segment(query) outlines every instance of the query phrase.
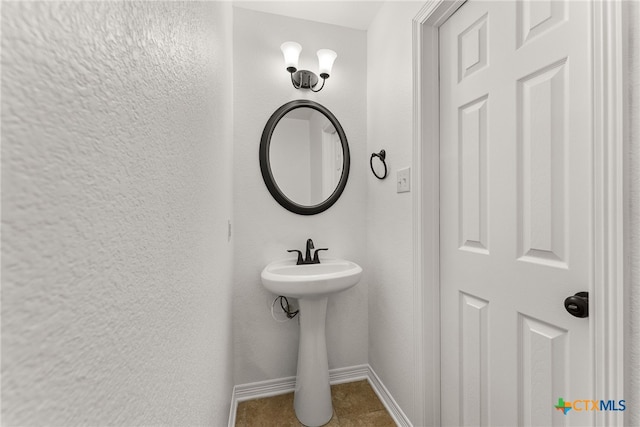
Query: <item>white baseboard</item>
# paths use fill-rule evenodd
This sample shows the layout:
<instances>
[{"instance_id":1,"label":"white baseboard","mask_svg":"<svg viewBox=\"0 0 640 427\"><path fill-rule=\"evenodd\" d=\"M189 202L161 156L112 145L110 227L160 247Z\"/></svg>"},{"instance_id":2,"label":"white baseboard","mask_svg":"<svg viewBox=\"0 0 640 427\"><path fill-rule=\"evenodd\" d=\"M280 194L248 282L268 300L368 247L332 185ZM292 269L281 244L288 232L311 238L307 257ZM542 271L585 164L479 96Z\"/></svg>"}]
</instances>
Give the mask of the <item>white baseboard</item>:
<instances>
[{"instance_id":1,"label":"white baseboard","mask_svg":"<svg viewBox=\"0 0 640 427\"><path fill-rule=\"evenodd\" d=\"M405 414L372 368L368 364L369 374L368 380L372 387L391 416L398 426L405 427L413 427L413 425Z\"/></svg>"},{"instance_id":2,"label":"white baseboard","mask_svg":"<svg viewBox=\"0 0 640 427\"><path fill-rule=\"evenodd\" d=\"M366 379L369 383L397 425L403 427L412 427L412 424L393 398L380 379L369 364L350 367L333 369L329 371L331 384L338 384L356 381ZM273 396L293 392L295 388L295 382L296 376L239 385L234 386L231 403L228 427L235 427L236 415L238 403L243 401Z\"/></svg>"}]
</instances>

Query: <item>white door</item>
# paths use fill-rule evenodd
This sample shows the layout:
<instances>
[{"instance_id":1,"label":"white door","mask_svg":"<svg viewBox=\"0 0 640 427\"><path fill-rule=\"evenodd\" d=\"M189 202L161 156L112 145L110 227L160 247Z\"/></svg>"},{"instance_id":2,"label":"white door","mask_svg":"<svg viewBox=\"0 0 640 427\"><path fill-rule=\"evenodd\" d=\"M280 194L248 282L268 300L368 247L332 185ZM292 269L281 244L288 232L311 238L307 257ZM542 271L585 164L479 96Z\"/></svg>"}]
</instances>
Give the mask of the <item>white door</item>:
<instances>
[{"instance_id":1,"label":"white door","mask_svg":"<svg viewBox=\"0 0 640 427\"><path fill-rule=\"evenodd\" d=\"M442 421L444 425L505 426L528 425L590 425L594 419L588 403L565 413L554 407L561 397L565 401L593 399L593 354L591 318L573 317L564 307L565 297L592 289L592 157L589 2L577 1L486 2L469 0L440 27L440 233L442 349Z\"/></svg>"}]
</instances>

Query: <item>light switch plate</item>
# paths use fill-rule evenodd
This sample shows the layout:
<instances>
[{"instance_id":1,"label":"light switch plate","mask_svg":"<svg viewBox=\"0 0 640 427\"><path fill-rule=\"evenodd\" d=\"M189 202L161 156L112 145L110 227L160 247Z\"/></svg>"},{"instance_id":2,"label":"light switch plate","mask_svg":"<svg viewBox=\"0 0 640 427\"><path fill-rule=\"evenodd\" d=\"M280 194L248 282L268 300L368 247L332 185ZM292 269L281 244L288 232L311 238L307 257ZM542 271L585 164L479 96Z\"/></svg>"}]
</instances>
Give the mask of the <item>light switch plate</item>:
<instances>
[{"instance_id":1,"label":"light switch plate","mask_svg":"<svg viewBox=\"0 0 640 427\"><path fill-rule=\"evenodd\" d=\"M397 171L397 193L406 192L410 192L410 168L408 167Z\"/></svg>"}]
</instances>

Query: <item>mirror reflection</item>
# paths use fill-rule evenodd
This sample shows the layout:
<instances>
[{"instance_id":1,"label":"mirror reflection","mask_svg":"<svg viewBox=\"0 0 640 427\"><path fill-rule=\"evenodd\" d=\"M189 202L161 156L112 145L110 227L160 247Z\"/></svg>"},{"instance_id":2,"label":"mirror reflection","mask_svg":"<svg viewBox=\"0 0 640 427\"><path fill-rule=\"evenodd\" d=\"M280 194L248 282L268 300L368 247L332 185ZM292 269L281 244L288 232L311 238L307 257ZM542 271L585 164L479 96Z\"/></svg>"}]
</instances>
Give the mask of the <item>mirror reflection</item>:
<instances>
[{"instance_id":1,"label":"mirror reflection","mask_svg":"<svg viewBox=\"0 0 640 427\"><path fill-rule=\"evenodd\" d=\"M271 169L275 182L284 195L294 202L306 206L316 205L329 198L339 184L343 171L343 155L342 146L339 135L332 123L320 112L312 108L300 107L289 111L277 124L272 135L269 151Z\"/></svg>"}]
</instances>

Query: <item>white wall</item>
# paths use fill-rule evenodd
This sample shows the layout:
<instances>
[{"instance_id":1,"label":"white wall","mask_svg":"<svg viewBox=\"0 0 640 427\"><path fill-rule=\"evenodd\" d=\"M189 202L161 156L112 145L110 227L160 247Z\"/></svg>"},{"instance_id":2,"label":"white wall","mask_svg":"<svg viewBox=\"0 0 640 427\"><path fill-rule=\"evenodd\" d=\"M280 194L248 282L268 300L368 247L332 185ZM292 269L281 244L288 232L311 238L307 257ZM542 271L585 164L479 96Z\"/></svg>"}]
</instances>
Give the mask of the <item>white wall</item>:
<instances>
[{"instance_id":1,"label":"white wall","mask_svg":"<svg viewBox=\"0 0 640 427\"><path fill-rule=\"evenodd\" d=\"M628 159L629 173L629 190L630 204L629 208L630 230L628 234L630 253L628 258L629 264L629 276L626 303L627 314L626 349L626 376L627 380L625 394L629 409L626 413L626 426L640 426L640 253L640 2L628 2L629 8L630 37L628 49L630 62L629 67L629 129L630 143Z\"/></svg>"},{"instance_id":2,"label":"white wall","mask_svg":"<svg viewBox=\"0 0 640 427\"><path fill-rule=\"evenodd\" d=\"M271 170L275 181L283 193L290 199L299 204L309 205L311 198L311 140L309 119L294 119L285 117L281 119L273 133L269 150Z\"/></svg>"},{"instance_id":3,"label":"white wall","mask_svg":"<svg viewBox=\"0 0 640 427\"><path fill-rule=\"evenodd\" d=\"M231 5L223 3L125 2L3 3L2 7L2 414L4 425L226 425L232 384L231 324L230 313L233 252L225 231L232 212L231 185L232 132L231 39Z\"/></svg>"},{"instance_id":4,"label":"white wall","mask_svg":"<svg viewBox=\"0 0 640 427\"><path fill-rule=\"evenodd\" d=\"M299 326L296 320L278 324L270 316L270 304L274 297L262 287L260 273L266 264L274 260L291 257L286 249L303 249L307 238L312 238L317 246L331 248L324 256L346 258L361 264L366 271L365 227L366 173L368 167L366 149L366 32L236 8L234 12L234 91L235 130L234 141L234 196L235 226L234 331L235 383L239 384L296 375ZM331 110L342 124L349 142L352 158L350 175L345 191L335 205L321 214L310 216L296 215L284 209L271 197L260 174L258 151L262 131L270 115L285 102L303 97L319 102ZM356 287L330 298L327 317L327 342L330 369L367 363L367 282L366 277ZM290 39L303 45L300 68L317 70L316 50L325 47L333 49L339 54L332 74L323 90L317 94L294 89L285 68L279 44Z\"/></svg>"},{"instance_id":5,"label":"white wall","mask_svg":"<svg viewBox=\"0 0 640 427\"><path fill-rule=\"evenodd\" d=\"M369 28L367 41L368 77L367 109L368 115L368 154L385 148L389 176L384 180L378 180L369 172L367 176L368 193L367 204L367 252L370 269L369 292L369 354L370 364L410 419L415 420L414 383L413 289L413 258L412 193L396 193L396 171L412 164L413 89L412 84L412 19L422 7L423 2L385 2Z\"/></svg>"}]
</instances>

